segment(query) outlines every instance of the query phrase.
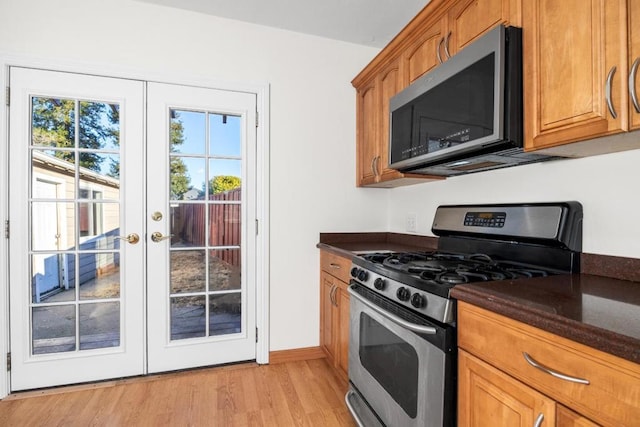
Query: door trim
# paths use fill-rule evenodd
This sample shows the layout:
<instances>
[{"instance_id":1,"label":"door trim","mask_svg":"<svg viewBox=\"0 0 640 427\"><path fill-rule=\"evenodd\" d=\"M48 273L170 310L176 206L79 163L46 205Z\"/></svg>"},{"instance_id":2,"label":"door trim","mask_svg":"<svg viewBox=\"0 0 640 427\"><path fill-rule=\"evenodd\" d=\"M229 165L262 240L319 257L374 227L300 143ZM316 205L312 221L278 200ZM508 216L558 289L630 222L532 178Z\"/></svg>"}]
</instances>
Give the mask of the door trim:
<instances>
[{"instance_id":1,"label":"door trim","mask_svg":"<svg viewBox=\"0 0 640 427\"><path fill-rule=\"evenodd\" d=\"M256 177L258 181L256 207L256 213L259 224L259 232L256 239L256 325L258 329L256 348L256 362L260 364L269 363L269 340L270 336L269 309L270 280L269 253L270 232L269 228L270 172L269 158L270 146L270 86L268 82L248 83L218 80L188 73L173 73L152 71L136 68L126 69L120 65L76 62L44 57L31 57L0 52L0 82L2 83L0 99L0 166L1 171L0 182L7 183L0 186L0 271L4 272L0 277L0 318L0 400L8 395L10 390L10 379L5 364L5 355L10 351L9 338L8 239L5 238L4 225L8 217L8 171L9 160L8 145L9 139L8 118L9 110L6 105L5 88L9 85L8 74L9 67L22 67L126 79L164 83L252 93L256 94L256 105L259 121L256 137L257 149L256 157L257 163Z\"/></svg>"}]
</instances>

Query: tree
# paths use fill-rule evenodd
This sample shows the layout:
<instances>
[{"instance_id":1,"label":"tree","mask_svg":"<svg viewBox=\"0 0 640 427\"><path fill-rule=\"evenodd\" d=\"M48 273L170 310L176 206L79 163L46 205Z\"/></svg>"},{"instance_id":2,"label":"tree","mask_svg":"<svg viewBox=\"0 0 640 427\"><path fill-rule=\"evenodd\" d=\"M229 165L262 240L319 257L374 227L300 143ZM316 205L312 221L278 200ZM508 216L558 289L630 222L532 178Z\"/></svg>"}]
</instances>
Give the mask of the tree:
<instances>
[{"instance_id":1,"label":"tree","mask_svg":"<svg viewBox=\"0 0 640 427\"><path fill-rule=\"evenodd\" d=\"M100 149L110 142L115 146L119 146L119 105L87 101L79 101L64 99L34 97L32 103L32 143L36 145L59 148L75 149L77 131L78 147L85 149ZM79 152L79 166L100 172L104 157L94 152ZM70 163L75 163L74 151L55 150L54 155ZM119 173L119 165L115 166L110 164L111 173ZM78 119L76 124L76 114Z\"/></svg>"},{"instance_id":2,"label":"tree","mask_svg":"<svg viewBox=\"0 0 640 427\"><path fill-rule=\"evenodd\" d=\"M210 186L210 194L216 194L227 191L235 189L241 187L241 180L239 177L226 175L219 175L221 176L216 176L210 180L209 184Z\"/></svg>"},{"instance_id":3,"label":"tree","mask_svg":"<svg viewBox=\"0 0 640 427\"><path fill-rule=\"evenodd\" d=\"M187 172L187 167L183 160L180 157L172 156L170 162L170 173L171 177L170 182L170 188L171 198L175 200L180 200L189 189L190 178ZM177 152L177 146L184 144L184 127L178 111L172 110L172 113L170 125L170 152Z\"/></svg>"}]
</instances>

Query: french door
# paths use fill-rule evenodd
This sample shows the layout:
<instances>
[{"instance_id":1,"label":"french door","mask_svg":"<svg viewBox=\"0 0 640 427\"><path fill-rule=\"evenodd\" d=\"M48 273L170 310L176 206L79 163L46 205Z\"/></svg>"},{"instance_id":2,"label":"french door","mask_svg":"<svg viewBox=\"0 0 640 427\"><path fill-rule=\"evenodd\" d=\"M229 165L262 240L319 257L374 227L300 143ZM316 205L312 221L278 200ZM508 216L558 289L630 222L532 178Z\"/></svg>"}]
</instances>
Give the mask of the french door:
<instances>
[{"instance_id":1,"label":"french door","mask_svg":"<svg viewBox=\"0 0 640 427\"><path fill-rule=\"evenodd\" d=\"M10 68L12 103L10 110L10 290L11 390L19 390L99 380L255 358L255 286L254 273L255 245L244 229L255 218L254 189L255 95L103 77L21 68Z\"/></svg>"}]
</instances>

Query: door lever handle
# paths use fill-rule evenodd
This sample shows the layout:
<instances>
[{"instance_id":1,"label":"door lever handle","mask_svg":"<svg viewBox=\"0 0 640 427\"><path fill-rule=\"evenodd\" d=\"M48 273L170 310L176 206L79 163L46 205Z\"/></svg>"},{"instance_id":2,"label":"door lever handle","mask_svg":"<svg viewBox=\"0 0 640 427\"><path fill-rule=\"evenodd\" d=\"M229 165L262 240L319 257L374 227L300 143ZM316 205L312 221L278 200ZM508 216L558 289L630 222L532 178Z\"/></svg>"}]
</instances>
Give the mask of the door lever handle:
<instances>
[{"instance_id":1,"label":"door lever handle","mask_svg":"<svg viewBox=\"0 0 640 427\"><path fill-rule=\"evenodd\" d=\"M151 235L151 240L154 242L160 242L164 240L172 238L175 235L171 234L165 236L160 232L153 232Z\"/></svg>"},{"instance_id":2,"label":"door lever handle","mask_svg":"<svg viewBox=\"0 0 640 427\"><path fill-rule=\"evenodd\" d=\"M140 239L138 234L136 233L131 233L126 236L114 236L115 240L116 239L124 240L131 244L135 244L139 242Z\"/></svg>"}]
</instances>

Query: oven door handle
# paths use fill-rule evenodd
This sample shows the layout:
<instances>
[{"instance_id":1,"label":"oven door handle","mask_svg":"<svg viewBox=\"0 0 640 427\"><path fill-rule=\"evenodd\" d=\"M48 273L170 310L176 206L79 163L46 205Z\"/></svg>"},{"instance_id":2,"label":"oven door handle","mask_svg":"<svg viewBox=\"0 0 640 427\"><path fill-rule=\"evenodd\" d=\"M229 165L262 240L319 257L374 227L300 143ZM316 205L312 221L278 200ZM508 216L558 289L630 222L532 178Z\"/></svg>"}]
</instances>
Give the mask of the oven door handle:
<instances>
[{"instance_id":1,"label":"oven door handle","mask_svg":"<svg viewBox=\"0 0 640 427\"><path fill-rule=\"evenodd\" d=\"M347 289L350 295L376 312L395 323L414 332L432 335L435 335L437 332L435 327L420 325L405 320L393 314L386 311L378 306L374 303L368 300L353 290L351 286Z\"/></svg>"},{"instance_id":2,"label":"oven door handle","mask_svg":"<svg viewBox=\"0 0 640 427\"><path fill-rule=\"evenodd\" d=\"M355 409L351 403L351 397L356 395L355 394L352 390L350 390L346 393L345 397L345 401L346 405L352 416L358 426L359 427L365 427L364 423L363 423Z\"/></svg>"}]
</instances>

